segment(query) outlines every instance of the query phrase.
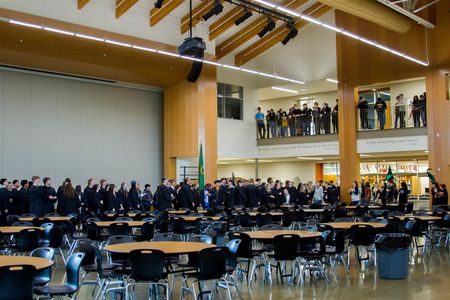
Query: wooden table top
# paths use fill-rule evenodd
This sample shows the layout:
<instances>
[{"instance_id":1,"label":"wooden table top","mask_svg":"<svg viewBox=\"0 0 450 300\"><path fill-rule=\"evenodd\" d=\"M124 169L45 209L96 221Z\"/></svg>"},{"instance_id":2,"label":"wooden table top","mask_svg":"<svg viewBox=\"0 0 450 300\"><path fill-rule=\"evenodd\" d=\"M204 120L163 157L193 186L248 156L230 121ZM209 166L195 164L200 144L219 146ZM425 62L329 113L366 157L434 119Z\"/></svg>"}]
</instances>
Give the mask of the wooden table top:
<instances>
[{"instance_id":1,"label":"wooden table top","mask_svg":"<svg viewBox=\"0 0 450 300\"><path fill-rule=\"evenodd\" d=\"M144 249L151 250L160 250L169 255L183 254L192 253L196 253L204 249L214 247L216 245L197 242L191 242L169 241L160 241L156 242L140 242L109 245L103 249L110 252L119 253L129 253L133 250Z\"/></svg>"},{"instance_id":2,"label":"wooden table top","mask_svg":"<svg viewBox=\"0 0 450 300\"><path fill-rule=\"evenodd\" d=\"M114 223L126 223L131 227L140 227L145 223L147 223L144 221L100 221L96 222L93 222L99 227L110 227L108 226Z\"/></svg>"},{"instance_id":3,"label":"wooden table top","mask_svg":"<svg viewBox=\"0 0 450 300\"><path fill-rule=\"evenodd\" d=\"M220 219L220 217L212 216L193 216L185 215L183 216L179 216L179 218L181 218L185 220L187 222L193 222L197 220L195 219L202 218L210 218L215 221L221 220Z\"/></svg>"},{"instance_id":4,"label":"wooden table top","mask_svg":"<svg viewBox=\"0 0 450 300\"><path fill-rule=\"evenodd\" d=\"M189 211L185 210L169 210L168 213L171 214L185 214ZM198 210L197 212L201 214L207 213L207 211L205 210ZM194 212L196 211L192 210L189 212Z\"/></svg>"},{"instance_id":5,"label":"wooden table top","mask_svg":"<svg viewBox=\"0 0 450 300\"><path fill-rule=\"evenodd\" d=\"M295 207L295 204L283 204L279 206L282 208L291 208Z\"/></svg>"},{"instance_id":6,"label":"wooden table top","mask_svg":"<svg viewBox=\"0 0 450 300\"><path fill-rule=\"evenodd\" d=\"M48 219L53 222L58 222L66 221L70 220L70 217L66 216L53 216L49 217L46 217L44 218ZM32 222L34 218L35 217L20 217L19 220L22 221L27 221Z\"/></svg>"},{"instance_id":7,"label":"wooden table top","mask_svg":"<svg viewBox=\"0 0 450 300\"><path fill-rule=\"evenodd\" d=\"M317 237L321 235L321 233L319 232L310 231L298 230L261 230L257 231L249 231L243 232L249 235L251 239L257 239L264 240L273 239L275 236L280 235L297 235L301 238L310 237Z\"/></svg>"},{"instance_id":8,"label":"wooden table top","mask_svg":"<svg viewBox=\"0 0 450 300\"><path fill-rule=\"evenodd\" d=\"M383 228L387 225L383 223L369 222L331 222L329 223L323 223L323 224L332 226L333 228L338 229L349 229L354 225L370 225L375 228Z\"/></svg>"},{"instance_id":9,"label":"wooden table top","mask_svg":"<svg viewBox=\"0 0 450 300\"><path fill-rule=\"evenodd\" d=\"M325 209L318 208L314 209L307 208L303 209L304 212L309 213L322 213Z\"/></svg>"},{"instance_id":10,"label":"wooden table top","mask_svg":"<svg viewBox=\"0 0 450 300\"><path fill-rule=\"evenodd\" d=\"M440 216L420 216L406 215L404 216L394 216L402 220L403 220L407 218L416 218L425 221L434 221L442 219ZM383 219L383 217L378 217L379 219Z\"/></svg>"},{"instance_id":11,"label":"wooden table top","mask_svg":"<svg viewBox=\"0 0 450 300\"><path fill-rule=\"evenodd\" d=\"M44 269L50 267L54 264L54 261L43 258L26 256L0 256L0 267L8 266L25 265L32 265L38 270Z\"/></svg>"},{"instance_id":12,"label":"wooden table top","mask_svg":"<svg viewBox=\"0 0 450 300\"><path fill-rule=\"evenodd\" d=\"M381 206L375 205L369 205L368 208L371 209L381 209ZM355 209L359 206L345 206L346 209Z\"/></svg>"},{"instance_id":13,"label":"wooden table top","mask_svg":"<svg viewBox=\"0 0 450 300\"><path fill-rule=\"evenodd\" d=\"M283 214L283 212L263 212L265 213L269 213L273 216L282 216ZM250 211L252 212L248 212L250 216L255 217L256 217L258 213L261 213L256 211Z\"/></svg>"},{"instance_id":14,"label":"wooden table top","mask_svg":"<svg viewBox=\"0 0 450 300\"><path fill-rule=\"evenodd\" d=\"M117 215L118 217L122 217L126 216L130 217L134 217L138 214L134 213L130 213L126 214L121 213L117 214L113 213L107 213L109 214L104 214L108 217L113 217Z\"/></svg>"},{"instance_id":15,"label":"wooden table top","mask_svg":"<svg viewBox=\"0 0 450 300\"><path fill-rule=\"evenodd\" d=\"M39 227L23 226L3 226L1 227L0 228L0 232L4 234L16 234L25 229L36 229L41 230L43 229Z\"/></svg>"}]
</instances>

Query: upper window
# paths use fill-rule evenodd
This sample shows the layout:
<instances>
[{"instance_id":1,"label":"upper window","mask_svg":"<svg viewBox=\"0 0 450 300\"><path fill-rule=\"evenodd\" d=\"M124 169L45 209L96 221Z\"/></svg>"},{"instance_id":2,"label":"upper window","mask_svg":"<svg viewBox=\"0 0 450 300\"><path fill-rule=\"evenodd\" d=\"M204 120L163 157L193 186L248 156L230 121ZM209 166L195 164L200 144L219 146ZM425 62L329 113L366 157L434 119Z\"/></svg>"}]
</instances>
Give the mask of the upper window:
<instances>
[{"instance_id":1,"label":"upper window","mask_svg":"<svg viewBox=\"0 0 450 300\"><path fill-rule=\"evenodd\" d=\"M218 99L218 117L221 118L243 120L243 87L222 83L218 83L217 89Z\"/></svg>"}]
</instances>

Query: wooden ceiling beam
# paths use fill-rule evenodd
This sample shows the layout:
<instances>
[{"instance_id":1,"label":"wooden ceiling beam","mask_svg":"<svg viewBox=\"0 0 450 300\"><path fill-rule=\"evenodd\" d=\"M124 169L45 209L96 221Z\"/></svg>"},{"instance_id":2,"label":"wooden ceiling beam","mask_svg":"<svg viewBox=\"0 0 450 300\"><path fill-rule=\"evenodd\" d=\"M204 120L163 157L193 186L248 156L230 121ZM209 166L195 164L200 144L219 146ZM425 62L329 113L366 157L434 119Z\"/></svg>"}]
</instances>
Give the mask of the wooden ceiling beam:
<instances>
[{"instance_id":1,"label":"wooden ceiling beam","mask_svg":"<svg viewBox=\"0 0 450 300\"><path fill-rule=\"evenodd\" d=\"M194 27L202 20L202 16L207 13L210 9L212 9L215 2L214 0L204 0L203 2L192 10L192 26ZM181 33L183 34L189 30L189 23L190 15L188 12L183 18L182 16L181 25ZM221 4L222 2L223 4L224 0L219 0Z\"/></svg>"},{"instance_id":2,"label":"wooden ceiling beam","mask_svg":"<svg viewBox=\"0 0 450 300\"><path fill-rule=\"evenodd\" d=\"M150 10L150 26L154 26L173 11L174 10L182 4L185 0L167 0L165 1L164 1L162 6L161 8L157 8L155 7Z\"/></svg>"},{"instance_id":3,"label":"wooden ceiling beam","mask_svg":"<svg viewBox=\"0 0 450 300\"><path fill-rule=\"evenodd\" d=\"M90 0L78 0L77 3L78 9L82 9Z\"/></svg>"},{"instance_id":4,"label":"wooden ceiling beam","mask_svg":"<svg viewBox=\"0 0 450 300\"><path fill-rule=\"evenodd\" d=\"M140 0L116 0L116 4L115 15L116 18L119 18L126 12L134 5Z\"/></svg>"},{"instance_id":5,"label":"wooden ceiling beam","mask_svg":"<svg viewBox=\"0 0 450 300\"><path fill-rule=\"evenodd\" d=\"M286 26L282 26L277 28L273 31L255 43L239 53L235 57L235 66L241 66L252 59L256 57L270 48L283 40L290 30ZM317 3L312 6L303 12L304 14L312 17L317 18L321 16L332 9L332 8L326 5L319 3ZM298 30L310 23L302 19L296 19L295 26Z\"/></svg>"},{"instance_id":6,"label":"wooden ceiling beam","mask_svg":"<svg viewBox=\"0 0 450 300\"><path fill-rule=\"evenodd\" d=\"M217 38L218 37L234 25L234 21L240 17L244 14L244 8L240 6L236 6L222 17L211 25L209 28L209 40L211 41Z\"/></svg>"},{"instance_id":7,"label":"wooden ceiling beam","mask_svg":"<svg viewBox=\"0 0 450 300\"><path fill-rule=\"evenodd\" d=\"M215 52L217 58L220 59L247 42L257 35L267 24L267 17L261 16L239 31L218 45L217 44ZM295 9L299 7L307 2L307 0L286 0L280 5L290 9Z\"/></svg>"}]
</instances>

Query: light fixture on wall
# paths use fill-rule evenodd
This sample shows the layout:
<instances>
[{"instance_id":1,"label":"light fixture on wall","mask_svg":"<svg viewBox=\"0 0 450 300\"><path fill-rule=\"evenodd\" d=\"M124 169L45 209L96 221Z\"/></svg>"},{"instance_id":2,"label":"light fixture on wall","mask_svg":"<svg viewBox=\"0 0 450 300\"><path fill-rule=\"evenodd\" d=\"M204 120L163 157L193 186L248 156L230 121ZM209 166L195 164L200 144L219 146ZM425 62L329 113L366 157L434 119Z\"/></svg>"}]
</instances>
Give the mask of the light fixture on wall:
<instances>
[{"instance_id":1,"label":"light fixture on wall","mask_svg":"<svg viewBox=\"0 0 450 300\"><path fill-rule=\"evenodd\" d=\"M268 18L267 22L268 22L266 26L258 33L258 36L261 38L269 32L270 32L274 29L276 25L275 21L274 21L270 18Z\"/></svg>"},{"instance_id":2,"label":"light fixture on wall","mask_svg":"<svg viewBox=\"0 0 450 300\"><path fill-rule=\"evenodd\" d=\"M202 17L204 21L206 21L212 17L212 16L220 14L223 10L224 7L223 6L220 2L216 0L213 8L204 15Z\"/></svg>"},{"instance_id":3,"label":"light fixture on wall","mask_svg":"<svg viewBox=\"0 0 450 300\"><path fill-rule=\"evenodd\" d=\"M276 90L290 93L295 94L296 94L299 92L294 90L284 88L278 87L273 86L272 89Z\"/></svg>"},{"instance_id":4,"label":"light fixture on wall","mask_svg":"<svg viewBox=\"0 0 450 300\"><path fill-rule=\"evenodd\" d=\"M234 21L235 25L239 25L245 21L253 15L251 11L247 9L246 9L244 14L240 17Z\"/></svg>"},{"instance_id":5,"label":"light fixture on wall","mask_svg":"<svg viewBox=\"0 0 450 300\"><path fill-rule=\"evenodd\" d=\"M326 81L337 84L338 82L338 80L329 78L327 78Z\"/></svg>"},{"instance_id":6,"label":"light fixture on wall","mask_svg":"<svg viewBox=\"0 0 450 300\"><path fill-rule=\"evenodd\" d=\"M298 30L296 29L294 24L293 24L288 25L288 26L290 30L288 34L286 36L281 42L283 45L286 45L289 41L297 36L298 32Z\"/></svg>"}]
</instances>

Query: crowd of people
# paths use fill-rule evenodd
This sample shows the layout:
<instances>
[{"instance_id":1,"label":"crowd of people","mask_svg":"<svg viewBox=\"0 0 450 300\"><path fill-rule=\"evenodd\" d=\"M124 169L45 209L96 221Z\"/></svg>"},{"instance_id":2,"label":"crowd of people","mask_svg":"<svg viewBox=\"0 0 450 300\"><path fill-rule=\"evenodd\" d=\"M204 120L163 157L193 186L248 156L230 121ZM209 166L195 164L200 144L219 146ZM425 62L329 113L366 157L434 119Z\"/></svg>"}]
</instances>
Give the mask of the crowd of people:
<instances>
[{"instance_id":1,"label":"crowd of people","mask_svg":"<svg viewBox=\"0 0 450 300\"><path fill-rule=\"evenodd\" d=\"M427 122L426 115L426 91L420 96L415 95L409 105L403 94L396 96L393 110L394 128L402 128L406 127L407 119L411 120L412 118L414 127L426 126ZM385 129L387 119L386 114L389 109L385 101L379 97L374 105L369 105L368 101L363 97L361 95L358 102L357 107L359 111L360 121L360 129L365 130L370 129L371 125L369 123L369 116L375 113L378 129L382 130Z\"/></svg>"},{"instance_id":2,"label":"crowd of people","mask_svg":"<svg viewBox=\"0 0 450 300\"><path fill-rule=\"evenodd\" d=\"M10 181L4 178L0 180L0 224L4 224L8 214L19 215L29 213L39 216L56 212L62 215L77 214L85 215L89 212L101 215L106 211L112 211L116 213L125 213L131 210L147 211L156 209L162 211L181 208L190 209L244 206L252 208L264 205L269 206L279 206L284 204L307 205L333 205L340 200L340 185L331 181L326 182L322 181L302 183L295 186L293 181L288 180L284 182L270 178L263 182L260 178L245 180L241 179L225 178L216 181L212 184L208 183L203 187L199 187L196 183L188 178L178 184L173 180L164 177L154 193L149 183L143 186L138 182L132 179L129 189L127 183L122 182L119 187L103 178L97 183L93 178L89 179L84 189L79 185L74 186L70 178L65 179L63 183L55 190L52 185L52 179L47 177L42 180L39 176L33 176L31 181L25 180L20 181L16 180ZM384 205L397 201L401 204L406 204L410 192L405 182L401 182L399 189L393 180L373 185L363 181L359 184L356 180L348 191L354 204L365 205L375 204ZM448 194L445 184L435 184L432 191L433 205L448 205Z\"/></svg>"},{"instance_id":3,"label":"crowd of people","mask_svg":"<svg viewBox=\"0 0 450 300\"><path fill-rule=\"evenodd\" d=\"M325 134L334 133L338 133L338 104L336 98L336 103L332 109L326 102L321 108L318 102L315 102L312 108L308 107L308 103L304 103L302 108L298 107L295 103L287 112L281 108L276 111L273 109L267 110L266 115L262 112L260 107L258 107L258 111L255 116L259 138L271 138L292 136Z\"/></svg>"}]
</instances>

